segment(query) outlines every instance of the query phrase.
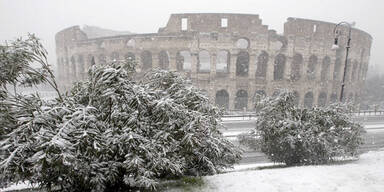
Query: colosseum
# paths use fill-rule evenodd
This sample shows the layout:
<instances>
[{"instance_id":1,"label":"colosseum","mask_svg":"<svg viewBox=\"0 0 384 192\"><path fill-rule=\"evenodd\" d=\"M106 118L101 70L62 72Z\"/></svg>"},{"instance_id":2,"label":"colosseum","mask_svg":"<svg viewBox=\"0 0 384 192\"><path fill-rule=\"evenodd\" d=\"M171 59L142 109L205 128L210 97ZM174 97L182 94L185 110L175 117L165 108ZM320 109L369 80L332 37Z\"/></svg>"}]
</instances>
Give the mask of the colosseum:
<instances>
[{"instance_id":1,"label":"colosseum","mask_svg":"<svg viewBox=\"0 0 384 192\"><path fill-rule=\"evenodd\" d=\"M83 80L89 66L93 64L103 64L118 59L126 59L135 60L138 64L137 73L143 73L152 68L160 68L179 72L190 79L193 84L204 92L212 101L228 110L252 110L258 94L273 96L283 87L292 90L296 96L296 104L302 107L309 107L313 105L323 106L338 100L340 93L342 80L344 72L346 35L340 36L339 40L340 48L336 50L331 49L335 37L334 33L335 23L296 18L288 18L284 25L283 34L279 34L274 30L263 24L258 15L248 14L231 14L201 13L199 14L172 14L166 26L159 29L157 33L141 34L114 35L99 37L92 37L77 26L70 27L61 31L56 34L56 49L59 74L58 76L62 89L66 89L75 81ZM345 81L345 95L348 100L358 103L367 72L372 38L369 34L353 27ZM349 29L342 27L338 30L345 34Z\"/></svg>"}]
</instances>

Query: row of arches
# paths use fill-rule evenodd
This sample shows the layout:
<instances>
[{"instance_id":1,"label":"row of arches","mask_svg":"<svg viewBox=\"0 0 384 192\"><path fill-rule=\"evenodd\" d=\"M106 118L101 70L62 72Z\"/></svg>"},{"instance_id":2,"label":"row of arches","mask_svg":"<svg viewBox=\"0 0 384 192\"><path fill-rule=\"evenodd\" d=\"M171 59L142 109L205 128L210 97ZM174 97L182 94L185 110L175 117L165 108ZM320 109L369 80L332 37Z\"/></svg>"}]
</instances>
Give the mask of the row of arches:
<instances>
[{"instance_id":1,"label":"row of arches","mask_svg":"<svg viewBox=\"0 0 384 192\"><path fill-rule=\"evenodd\" d=\"M233 106L233 110L243 110L248 108L249 96L247 90L239 89L235 94ZM216 92L215 97L215 101L216 105L225 109L229 111L229 104L230 100L229 93L225 89L221 89ZM320 92L318 95L317 106L322 107L326 105L328 100L329 103L335 103L338 101L338 97L336 93L333 93L328 97L326 92ZM302 106L306 108L311 108L314 104L314 95L312 91L308 91L303 97ZM264 90L256 90L252 98L251 102L256 103L258 100L267 95ZM297 107L300 102L300 95L298 91L294 91L294 102ZM353 93L350 93L347 101L354 102L352 101L357 99L357 95L353 95ZM272 97L276 96L280 93L278 89L277 91L273 92Z\"/></svg>"},{"instance_id":2,"label":"row of arches","mask_svg":"<svg viewBox=\"0 0 384 192\"><path fill-rule=\"evenodd\" d=\"M338 56L335 60L332 78L330 75L331 58L327 55L320 60L316 55L311 55L308 59L306 67L306 76L308 80L313 80L317 79L317 71L321 70L319 80L324 81L332 79L335 80L341 80L341 75L342 61ZM98 63L103 64L107 63L107 56L104 54L99 54L96 58L90 54L87 57L86 65L83 55L72 56L69 63L65 68L70 68L70 72L74 76L82 73L97 60ZM118 52L113 52L108 59L113 60L125 59L139 61L143 70L147 70L153 68L153 56L150 51L145 50L140 53L138 60L133 52L127 52L124 56L120 56ZM243 77L247 77L249 73L250 56L247 50L238 51L235 62L236 68L236 76ZM219 50L216 54L215 65L216 73L228 74L231 63L231 55L229 51L225 50ZM176 52L176 70L181 71L190 72L194 61L191 53L186 50ZM284 54L280 53L274 57L273 74L273 80L277 81L285 79L287 58ZM256 60L255 78L259 79L266 79L268 66L270 55L265 51L261 51ZM302 72L304 66L304 59L301 54L297 53L292 57L291 66L291 73L289 77L290 81L297 81L303 78ZM200 50L197 55L197 72L204 73L209 73L211 70L211 65L212 61L210 52L206 50ZM361 80L363 66L362 62L352 61L348 60L348 65L347 70L346 81ZM159 68L166 69L170 69L170 57L168 51L162 50L157 55Z\"/></svg>"}]
</instances>

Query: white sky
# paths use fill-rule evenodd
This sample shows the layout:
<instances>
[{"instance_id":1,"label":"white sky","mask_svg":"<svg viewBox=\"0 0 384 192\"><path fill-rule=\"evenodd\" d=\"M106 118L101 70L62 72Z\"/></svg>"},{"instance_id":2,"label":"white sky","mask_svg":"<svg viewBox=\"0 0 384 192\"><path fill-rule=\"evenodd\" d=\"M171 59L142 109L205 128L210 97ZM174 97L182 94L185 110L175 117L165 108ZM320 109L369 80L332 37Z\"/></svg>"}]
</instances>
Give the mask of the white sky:
<instances>
[{"instance_id":1,"label":"white sky","mask_svg":"<svg viewBox=\"0 0 384 192\"><path fill-rule=\"evenodd\" d=\"M0 0L0 41L14 39L20 36L24 36L29 32L34 33L41 38L50 55L49 60L55 64L55 50L54 37L55 33L67 27L86 24L117 30L127 30L137 33L156 33L159 27L164 27L171 13L198 13L202 12L221 13L242 13L259 14L264 24L269 25L269 29L274 29L281 33L283 32L283 25L287 17L297 17L337 23L341 21L356 21L356 27L370 33L373 39L370 64L384 71L384 26L381 22L384 18L384 0L234 0L230 1L224 0L193 0L189 1L184 0L63 0Z\"/></svg>"}]
</instances>

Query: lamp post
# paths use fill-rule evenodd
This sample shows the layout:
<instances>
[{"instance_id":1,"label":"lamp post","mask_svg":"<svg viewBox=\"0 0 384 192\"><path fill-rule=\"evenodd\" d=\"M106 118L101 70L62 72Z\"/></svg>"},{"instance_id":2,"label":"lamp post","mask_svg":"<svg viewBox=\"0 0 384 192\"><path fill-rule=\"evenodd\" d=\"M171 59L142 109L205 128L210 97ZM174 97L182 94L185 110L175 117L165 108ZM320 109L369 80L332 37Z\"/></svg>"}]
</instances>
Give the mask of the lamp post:
<instances>
[{"instance_id":1,"label":"lamp post","mask_svg":"<svg viewBox=\"0 0 384 192\"><path fill-rule=\"evenodd\" d=\"M338 41L338 37L341 35L339 30L337 29L341 26L348 26L348 34L347 39L346 52L345 63L344 68L342 81L340 95L340 102L344 101L343 100L344 89L345 85L345 81L348 64L348 57L350 45L351 37L351 30L354 23L351 24L343 21L343 22L338 23L334 28L334 36L335 34L334 44L332 45L332 49L334 50L339 48Z\"/></svg>"}]
</instances>

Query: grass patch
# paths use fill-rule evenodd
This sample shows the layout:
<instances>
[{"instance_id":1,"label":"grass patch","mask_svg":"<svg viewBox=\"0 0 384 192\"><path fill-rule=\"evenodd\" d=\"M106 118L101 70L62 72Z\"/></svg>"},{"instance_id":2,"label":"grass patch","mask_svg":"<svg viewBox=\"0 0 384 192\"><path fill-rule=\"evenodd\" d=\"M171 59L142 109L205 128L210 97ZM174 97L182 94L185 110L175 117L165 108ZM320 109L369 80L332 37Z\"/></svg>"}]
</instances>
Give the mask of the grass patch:
<instances>
[{"instance_id":1,"label":"grass patch","mask_svg":"<svg viewBox=\"0 0 384 192\"><path fill-rule=\"evenodd\" d=\"M173 189L176 191L191 191L194 189L199 188L205 185L205 183L202 177L198 177L186 176L179 179L163 183L159 188L162 191Z\"/></svg>"}]
</instances>

